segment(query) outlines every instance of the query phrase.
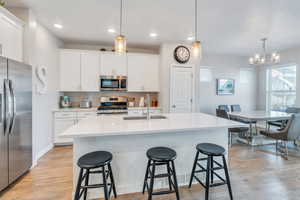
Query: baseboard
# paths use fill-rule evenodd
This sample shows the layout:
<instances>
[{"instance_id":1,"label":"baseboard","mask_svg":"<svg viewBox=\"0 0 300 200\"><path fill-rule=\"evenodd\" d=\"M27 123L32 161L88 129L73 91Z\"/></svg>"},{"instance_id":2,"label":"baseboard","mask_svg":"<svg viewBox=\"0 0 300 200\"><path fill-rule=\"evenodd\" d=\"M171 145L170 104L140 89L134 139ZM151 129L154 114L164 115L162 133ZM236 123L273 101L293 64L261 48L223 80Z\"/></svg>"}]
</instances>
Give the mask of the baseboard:
<instances>
[{"instance_id":1,"label":"baseboard","mask_svg":"<svg viewBox=\"0 0 300 200\"><path fill-rule=\"evenodd\" d=\"M54 147L53 143L50 143L48 146L39 152L38 152L37 156L37 160L38 160L43 156Z\"/></svg>"}]
</instances>

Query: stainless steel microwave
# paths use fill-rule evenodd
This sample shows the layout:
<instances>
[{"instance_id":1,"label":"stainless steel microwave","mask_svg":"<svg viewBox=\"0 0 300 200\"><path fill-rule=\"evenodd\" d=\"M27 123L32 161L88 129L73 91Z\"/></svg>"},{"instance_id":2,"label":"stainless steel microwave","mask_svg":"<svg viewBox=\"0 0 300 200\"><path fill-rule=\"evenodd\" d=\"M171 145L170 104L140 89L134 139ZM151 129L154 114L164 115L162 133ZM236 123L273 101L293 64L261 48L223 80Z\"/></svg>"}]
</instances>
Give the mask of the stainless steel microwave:
<instances>
[{"instance_id":1,"label":"stainless steel microwave","mask_svg":"<svg viewBox=\"0 0 300 200\"><path fill-rule=\"evenodd\" d=\"M100 76L100 90L103 91L127 91L127 77L125 76Z\"/></svg>"}]
</instances>

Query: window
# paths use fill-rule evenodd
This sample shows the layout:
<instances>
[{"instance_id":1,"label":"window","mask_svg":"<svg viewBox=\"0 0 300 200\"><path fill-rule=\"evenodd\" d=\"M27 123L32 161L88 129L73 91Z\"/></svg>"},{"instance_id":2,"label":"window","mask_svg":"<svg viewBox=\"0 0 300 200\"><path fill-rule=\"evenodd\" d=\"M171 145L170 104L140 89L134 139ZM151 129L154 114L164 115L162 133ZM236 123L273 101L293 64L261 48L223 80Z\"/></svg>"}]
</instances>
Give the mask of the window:
<instances>
[{"instance_id":1,"label":"window","mask_svg":"<svg viewBox=\"0 0 300 200\"><path fill-rule=\"evenodd\" d=\"M281 111L285 111L287 107L293 106L295 105L296 97L296 65L287 65L289 66L273 67L268 69L267 72L267 105L268 110Z\"/></svg>"}]
</instances>

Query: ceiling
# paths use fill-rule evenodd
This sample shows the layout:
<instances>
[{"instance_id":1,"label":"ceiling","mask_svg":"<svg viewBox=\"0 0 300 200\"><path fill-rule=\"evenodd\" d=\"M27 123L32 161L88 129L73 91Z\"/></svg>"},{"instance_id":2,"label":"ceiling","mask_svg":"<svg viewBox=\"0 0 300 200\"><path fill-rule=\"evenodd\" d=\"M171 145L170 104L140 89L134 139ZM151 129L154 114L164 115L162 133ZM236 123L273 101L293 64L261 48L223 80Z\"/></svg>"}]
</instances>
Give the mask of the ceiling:
<instances>
[{"instance_id":1,"label":"ceiling","mask_svg":"<svg viewBox=\"0 0 300 200\"><path fill-rule=\"evenodd\" d=\"M264 37L269 37L267 45L269 50L282 50L295 47L300 46L300 1L296 0L252 0L248 1L240 0L228 0L224 1L216 0L198 0L198 34L198 38L203 42L203 51L218 54L251 55L255 52L260 50L261 44L259 40ZM115 28L118 32L119 22L119 10L120 0L8 0L8 6L14 6L29 7L33 9L41 23L56 34L60 38L66 41L71 41L101 44L113 44L114 35L107 32L108 28ZM146 46L153 47L157 46L163 42L187 42L187 36L193 36L194 28L194 0L124 0L124 34L126 35L128 46ZM53 27L54 22L62 24L64 28L60 30ZM159 36L155 39L149 37L149 32L156 32Z\"/></svg>"}]
</instances>

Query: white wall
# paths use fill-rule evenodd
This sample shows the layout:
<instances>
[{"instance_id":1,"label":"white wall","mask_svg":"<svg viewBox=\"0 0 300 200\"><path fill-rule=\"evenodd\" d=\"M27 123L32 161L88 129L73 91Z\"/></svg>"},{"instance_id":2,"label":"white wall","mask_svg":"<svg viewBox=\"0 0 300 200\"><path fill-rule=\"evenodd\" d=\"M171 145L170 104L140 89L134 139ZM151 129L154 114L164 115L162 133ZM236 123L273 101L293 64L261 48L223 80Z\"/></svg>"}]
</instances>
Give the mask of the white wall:
<instances>
[{"instance_id":1,"label":"white wall","mask_svg":"<svg viewBox=\"0 0 300 200\"><path fill-rule=\"evenodd\" d=\"M296 102L296 106L300 106L300 46L299 48L295 48L280 52L281 57L281 61L279 65L283 65L296 64L297 66L297 83L296 96L297 94ZM257 87L258 92L257 105L259 109L266 109L266 72L268 67L266 66L260 66L258 72L258 89Z\"/></svg>"},{"instance_id":2,"label":"white wall","mask_svg":"<svg viewBox=\"0 0 300 200\"><path fill-rule=\"evenodd\" d=\"M238 56L218 55L208 55L204 54L200 64L200 70L199 74L198 74L201 78L198 83L199 84L198 95L197 94L198 100L198 110L206 113L215 114L215 110L218 105L225 104L229 105L236 104L240 104L243 110L256 110L256 75L257 75L255 67L249 67L247 63L247 58ZM229 78L235 80L235 91L234 95L229 95L221 96L216 94L216 83L218 78Z\"/></svg>"},{"instance_id":3,"label":"white wall","mask_svg":"<svg viewBox=\"0 0 300 200\"><path fill-rule=\"evenodd\" d=\"M192 47L186 44L177 44L165 43L160 46L160 69L159 73L160 79L160 86L159 103L163 110L163 112L169 112L170 96L170 70L172 65L176 65L179 66L182 65L175 61L173 54L174 54L174 49L179 45L183 45L189 48L189 49ZM186 65L192 65L196 66L198 61L199 60L196 60L191 57L190 61L185 64Z\"/></svg>"},{"instance_id":4,"label":"white wall","mask_svg":"<svg viewBox=\"0 0 300 200\"><path fill-rule=\"evenodd\" d=\"M16 15L24 20L26 24L24 34L24 62L30 64L33 68L33 158L34 162L51 148L53 143L53 133L52 110L58 107L58 89L59 55L59 48L63 46L63 43L59 40L49 31L40 24L36 19L34 14L31 10L20 8L11 8L10 10ZM48 89L46 94L41 95L36 93L36 88L37 80L35 70L37 66L45 66L47 69L47 83Z\"/></svg>"},{"instance_id":5,"label":"white wall","mask_svg":"<svg viewBox=\"0 0 300 200\"><path fill-rule=\"evenodd\" d=\"M206 113L215 114L216 107L220 104L240 104L243 110L251 110L256 109L256 77L257 73L255 67L249 67L247 61L246 57L233 56L211 55L204 54L200 62L192 58L187 64L196 66L195 72L196 77L195 80L196 84L195 89L195 111L197 112L201 111ZM169 105L170 97L169 93L170 81L170 68L172 64L180 65L173 59L173 50L180 44L163 44L160 48L161 63L160 64L160 77L161 91L159 96L160 104L166 113L169 111ZM236 80L236 90L234 95L230 96L216 96L216 78L231 78ZM200 69L208 69L211 75L210 79L204 82L200 80ZM241 75L243 76L241 81Z\"/></svg>"}]
</instances>

